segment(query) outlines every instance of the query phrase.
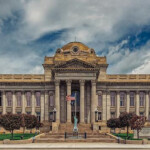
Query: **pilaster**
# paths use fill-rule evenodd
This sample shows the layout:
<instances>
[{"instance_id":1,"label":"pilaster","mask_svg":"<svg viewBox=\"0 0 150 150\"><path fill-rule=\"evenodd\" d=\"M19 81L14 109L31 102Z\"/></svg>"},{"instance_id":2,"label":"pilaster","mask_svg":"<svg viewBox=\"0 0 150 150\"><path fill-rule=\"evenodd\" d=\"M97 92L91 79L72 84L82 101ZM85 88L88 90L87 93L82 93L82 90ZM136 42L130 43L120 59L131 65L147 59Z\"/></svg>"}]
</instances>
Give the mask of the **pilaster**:
<instances>
[{"instance_id":1,"label":"pilaster","mask_svg":"<svg viewBox=\"0 0 150 150\"><path fill-rule=\"evenodd\" d=\"M136 115L139 115L139 91L136 91Z\"/></svg>"},{"instance_id":2,"label":"pilaster","mask_svg":"<svg viewBox=\"0 0 150 150\"><path fill-rule=\"evenodd\" d=\"M3 114L6 114L6 92L4 91L2 92L3 96L3 104L2 102L3 106Z\"/></svg>"},{"instance_id":3,"label":"pilaster","mask_svg":"<svg viewBox=\"0 0 150 150\"><path fill-rule=\"evenodd\" d=\"M117 101L116 105L117 109L116 107L116 111L117 119L119 117L120 113L120 93L121 92L117 91Z\"/></svg>"}]
</instances>

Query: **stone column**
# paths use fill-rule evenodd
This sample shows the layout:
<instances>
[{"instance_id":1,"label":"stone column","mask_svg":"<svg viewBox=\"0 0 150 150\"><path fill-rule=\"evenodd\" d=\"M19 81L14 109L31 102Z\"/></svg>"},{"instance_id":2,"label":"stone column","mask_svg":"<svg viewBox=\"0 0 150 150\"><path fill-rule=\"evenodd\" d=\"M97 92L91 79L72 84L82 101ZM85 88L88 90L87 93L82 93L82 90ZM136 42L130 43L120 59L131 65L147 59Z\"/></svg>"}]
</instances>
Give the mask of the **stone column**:
<instances>
[{"instance_id":1,"label":"stone column","mask_svg":"<svg viewBox=\"0 0 150 150\"><path fill-rule=\"evenodd\" d=\"M95 123L95 110L97 106L96 105L96 82L97 81L93 80L91 82L92 85L91 90L91 123Z\"/></svg>"},{"instance_id":2,"label":"stone column","mask_svg":"<svg viewBox=\"0 0 150 150\"><path fill-rule=\"evenodd\" d=\"M110 101L110 92L105 93L107 94L106 97L107 109L106 108L107 112L107 120L110 119L110 104L111 106Z\"/></svg>"},{"instance_id":3,"label":"stone column","mask_svg":"<svg viewBox=\"0 0 150 150\"><path fill-rule=\"evenodd\" d=\"M85 105L84 100L84 93L85 87L84 89L85 81L86 80L81 80L79 81L80 83L80 123L85 123L85 115L84 108L85 110L84 106L85 108L84 103ZM95 93L96 95L96 90ZM95 98L96 98L96 97L95 96Z\"/></svg>"},{"instance_id":4,"label":"stone column","mask_svg":"<svg viewBox=\"0 0 150 150\"><path fill-rule=\"evenodd\" d=\"M56 114L56 122L59 123L60 123L60 80L55 80L55 100Z\"/></svg>"},{"instance_id":5,"label":"stone column","mask_svg":"<svg viewBox=\"0 0 150 150\"><path fill-rule=\"evenodd\" d=\"M131 92L127 91L127 97L126 108L126 112L128 112L129 114L130 104L130 93Z\"/></svg>"},{"instance_id":6,"label":"stone column","mask_svg":"<svg viewBox=\"0 0 150 150\"><path fill-rule=\"evenodd\" d=\"M119 117L120 113L120 93L121 92L117 91L117 100L116 107L117 107L116 111L117 119Z\"/></svg>"},{"instance_id":7,"label":"stone column","mask_svg":"<svg viewBox=\"0 0 150 150\"><path fill-rule=\"evenodd\" d=\"M23 90L22 95L22 111L23 115L25 112L25 106L26 108L25 103L25 92Z\"/></svg>"},{"instance_id":8,"label":"stone column","mask_svg":"<svg viewBox=\"0 0 150 150\"><path fill-rule=\"evenodd\" d=\"M71 123L71 104L70 103L72 102L68 101L67 102L67 123ZM71 95L71 82L73 81L69 80L66 80L67 88L67 96L70 95Z\"/></svg>"},{"instance_id":9,"label":"stone column","mask_svg":"<svg viewBox=\"0 0 150 150\"><path fill-rule=\"evenodd\" d=\"M48 91L45 91L45 121L49 121L49 95Z\"/></svg>"},{"instance_id":10,"label":"stone column","mask_svg":"<svg viewBox=\"0 0 150 150\"><path fill-rule=\"evenodd\" d=\"M104 91L102 93L102 120L105 121L107 120L107 115L106 110L107 112L107 107L106 98L107 100L106 93L108 92Z\"/></svg>"},{"instance_id":11,"label":"stone column","mask_svg":"<svg viewBox=\"0 0 150 150\"><path fill-rule=\"evenodd\" d=\"M12 113L15 114L16 112L15 108L16 110L16 98L15 91L11 92L13 93L12 100L13 101L12 106Z\"/></svg>"},{"instance_id":12,"label":"stone column","mask_svg":"<svg viewBox=\"0 0 150 150\"><path fill-rule=\"evenodd\" d=\"M34 115L35 115L35 93L36 92L32 91L32 110L31 114Z\"/></svg>"},{"instance_id":13,"label":"stone column","mask_svg":"<svg viewBox=\"0 0 150 150\"><path fill-rule=\"evenodd\" d=\"M139 115L139 91L137 91L136 94L136 115Z\"/></svg>"},{"instance_id":14,"label":"stone column","mask_svg":"<svg viewBox=\"0 0 150 150\"><path fill-rule=\"evenodd\" d=\"M41 122L45 121L44 120L44 103L45 105L44 98L44 92L42 90L41 95Z\"/></svg>"},{"instance_id":15,"label":"stone column","mask_svg":"<svg viewBox=\"0 0 150 150\"><path fill-rule=\"evenodd\" d=\"M91 108L90 110L91 104L91 88L89 84L87 86L87 94L86 92L87 96L87 100L86 98L87 102L87 123L90 123L91 117Z\"/></svg>"},{"instance_id":16,"label":"stone column","mask_svg":"<svg viewBox=\"0 0 150 150\"><path fill-rule=\"evenodd\" d=\"M146 91L146 97L145 102L146 100L145 105L145 115L148 121L149 117L149 93L150 92Z\"/></svg>"},{"instance_id":17,"label":"stone column","mask_svg":"<svg viewBox=\"0 0 150 150\"><path fill-rule=\"evenodd\" d=\"M3 91L3 114L6 114L6 93L7 92Z\"/></svg>"}]
</instances>

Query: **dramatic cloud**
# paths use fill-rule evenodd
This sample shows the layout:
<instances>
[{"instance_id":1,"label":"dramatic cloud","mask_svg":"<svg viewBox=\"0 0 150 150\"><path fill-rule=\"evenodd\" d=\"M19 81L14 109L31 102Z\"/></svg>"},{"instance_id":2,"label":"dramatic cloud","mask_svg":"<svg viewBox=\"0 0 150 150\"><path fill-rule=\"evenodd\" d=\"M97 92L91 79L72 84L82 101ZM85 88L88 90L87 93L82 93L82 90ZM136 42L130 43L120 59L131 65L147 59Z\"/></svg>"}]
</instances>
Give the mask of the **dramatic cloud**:
<instances>
[{"instance_id":1,"label":"dramatic cloud","mask_svg":"<svg viewBox=\"0 0 150 150\"><path fill-rule=\"evenodd\" d=\"M75 0L31 0L0 0L0 66L1 70L0 73L43 73L42 65L45 55L53 55L56 49L67 43L76 40L82 42L95 49L98 55L106 55L109 64L108 73L150 73L150 43L149 39L150 35L150 12L149 14L150 6L150 0L141 1L143 0L127 0L123 2L120 0Z\"/></svg>"}]
</instances>

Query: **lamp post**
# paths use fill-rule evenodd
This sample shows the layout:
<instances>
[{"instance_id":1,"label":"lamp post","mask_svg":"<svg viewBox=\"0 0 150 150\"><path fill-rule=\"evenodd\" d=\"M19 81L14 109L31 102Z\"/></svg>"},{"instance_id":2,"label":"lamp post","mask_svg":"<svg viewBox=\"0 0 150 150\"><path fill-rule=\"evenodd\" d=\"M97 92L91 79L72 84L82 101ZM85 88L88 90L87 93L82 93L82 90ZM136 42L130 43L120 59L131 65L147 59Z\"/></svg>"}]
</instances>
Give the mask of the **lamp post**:
<instances>
[{"instance_id":1,"label":"lamp post","mask_svg":"<svg viewBox=\"0 0 150 150\"><path fill-rule=\"evenodd\" d=\"M56 122L56 111L57 111L55 107L53 110L53 122Z\"/></svg>"},{"instance_id":2,"label":"lamp post","mask_svg":"<svg viewBox=\"0 0 150 150\"><path fill-rule=\"evenodd\" d=\"M97 116L98 114L98 109L96 107L95 112L95 122L98 122Z\"/></svg>"}]
</instances>

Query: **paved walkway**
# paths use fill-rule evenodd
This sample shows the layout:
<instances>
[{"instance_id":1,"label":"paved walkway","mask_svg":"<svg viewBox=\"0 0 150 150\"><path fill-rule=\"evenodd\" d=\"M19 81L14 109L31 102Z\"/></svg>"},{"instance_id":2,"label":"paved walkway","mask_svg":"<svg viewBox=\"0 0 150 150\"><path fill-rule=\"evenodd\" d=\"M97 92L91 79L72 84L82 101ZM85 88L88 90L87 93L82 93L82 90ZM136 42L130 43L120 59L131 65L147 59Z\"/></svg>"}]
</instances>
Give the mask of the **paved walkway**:
<instances>
[{"instance_id":1,"label":"paved walkway","mask_svg":"<svg viewBox=\"0 0 150 150\"><path fill-rule=\"evenodd\" d=\"M63 150L68 149L86 149L84 150L89 149L87 150L92 149L90 150L97 149L114 150L118 149L116 150L129 150L131 149L142 150L140 149L145 150L150 150L150 144L144 145L125 144L120 144L112 143L114 144L104 143L45 143L39 144L41 143L34 143L36 144L32 143L34 144L2 144L0 145L0 149L14 150L18 149L22 150L29 149L39 149L43 150L50 149L60 149L58 150L63 149Z\"/></svg>"}]
</instances>

